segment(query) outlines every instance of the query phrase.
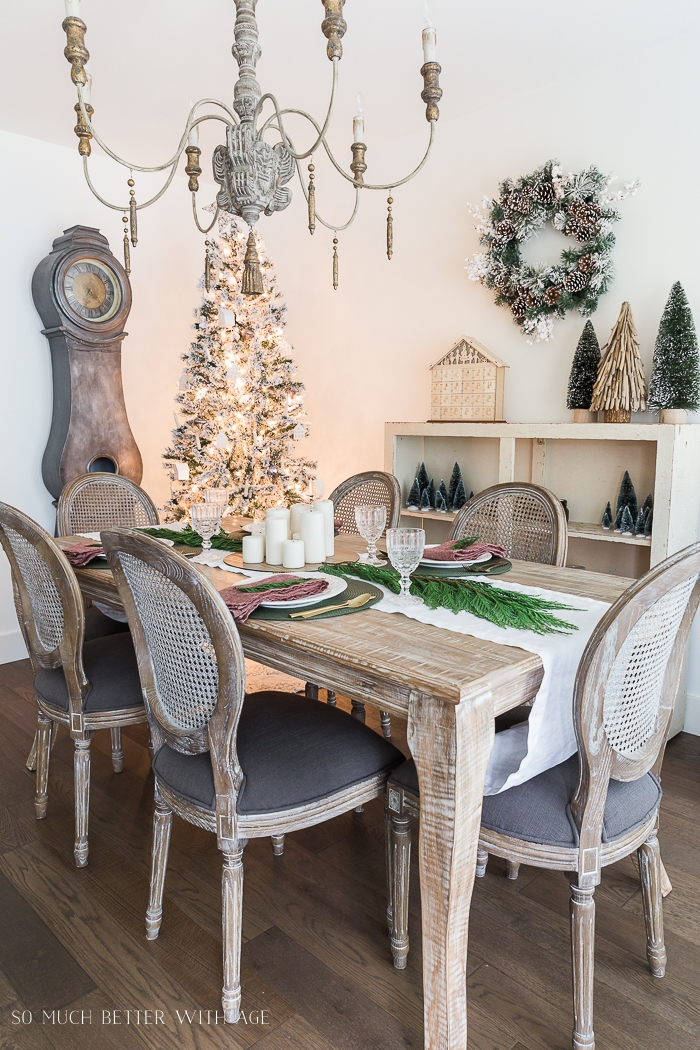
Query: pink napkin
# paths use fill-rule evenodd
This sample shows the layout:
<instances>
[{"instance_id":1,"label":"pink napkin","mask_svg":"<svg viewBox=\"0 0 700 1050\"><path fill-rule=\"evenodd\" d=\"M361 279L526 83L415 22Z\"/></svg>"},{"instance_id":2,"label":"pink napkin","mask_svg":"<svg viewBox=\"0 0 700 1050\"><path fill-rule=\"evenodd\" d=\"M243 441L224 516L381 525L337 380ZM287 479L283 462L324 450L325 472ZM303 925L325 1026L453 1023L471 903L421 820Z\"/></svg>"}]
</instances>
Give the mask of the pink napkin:
<instances>
[{"instance_id":1,"label":"pink napkin","mask_svg":"<svg viewBox=\"0 0 700 1050\"><path fill-rule=\"evenodd\" d=\"M88 542L76 544L69 548L63 550L70 564L75 567L83 567L87 565L97 557L104 557L104 551L101 545Z\"/></svg>"},{"instance_id":2,"label":"pink napkin","mask_svg":"<svg viewBox=\"0 0 700 1050\"><path fill-rule=\"evenodd\" d=\"M278 602L307 597L325 592L329 586L328 581L317 579L303 579L285 574L278 574L259 581L252 581L246 586L232 586L222 590L220 594L233 616L235 622L243 624L262 602ZM294 584L284 588L252 592L248 589L266 583L289 581Z\"/></svg>"},{"instance_id":3,"label":"pink napkin","mask_svg":"<svg viewBox=\"0 0 700 1050\"><path fill-rule=\"evenodd\" d=\"M505 548L499 545L484 543L475 543L470 546L459 549L454 549L454 544L460 541L448 541L437 546L425 549L423 555L424 559L439 561L472 561L484 554L489 553L496 557L503 557L505 553Z\"/></svg>"}]
</instances>

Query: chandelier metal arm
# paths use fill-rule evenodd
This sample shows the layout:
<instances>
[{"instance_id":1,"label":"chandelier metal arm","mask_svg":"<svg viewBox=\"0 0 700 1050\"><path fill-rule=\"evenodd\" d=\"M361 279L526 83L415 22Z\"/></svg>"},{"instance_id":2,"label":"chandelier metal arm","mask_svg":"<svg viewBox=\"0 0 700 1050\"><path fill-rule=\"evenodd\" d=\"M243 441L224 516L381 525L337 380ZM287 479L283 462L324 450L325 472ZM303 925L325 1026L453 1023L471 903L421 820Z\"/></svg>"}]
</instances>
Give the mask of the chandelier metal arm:
<instances>
[{"instance_id":1,"label":"chandelier metal arm","mask_svg":"<svg viewBox=\"0 0 700 1050\"><path fill-rule=\"evenodd\" d=\"M276 119L278 125L277 129L282 137L282 143L295 161L303 160L312 155L324 140L333 114L336 100L338 80L338 69L339 57L335 56L332 60L333 71L331 96L325 122L321 128L312 120L318 134L317 138L312 147L303 153L296 153L291 146L291 141L287 136L282 118L284 112L297 112L311 120L308 114L302 111L280 110L277 98L271 93L264 94L256 107L255 116L256 121L265 101L269 99L273 104L275 111L275 115L269 118L257 134L260 139L270 125L272 120Z\"/></svg>"},{"instance_id":2,"label":"chandelier metal arm","mask_svg":"<svg viewBox=\"0 0 700 1050\"><path fill-rule=\"evenodd\" d=\"M85 179L93 195L104 205L112 210L128 213L130 209L130 202L122 206L110 203L99 194L91 181L88 169L88 157L83 155L83 164ZM136 211L144 209L157 201L167 190L172 182L177 169L177 163L172 165L167 179L163 186L153 197L141 204L134 205Z\"/></svg>"},{"instance_id":3,"label":"chandelier metal arm","mask_svg":"<svg viewBox=\"0 0 700 1050\"><path fill-rule=\"evenodd\" d=\"M212 221L208 227L202 227L200 224L197 212L196 199L196 193L192 191L192 206L194 221L199 231L203 234L207 234L211 231L218 219L220 213L220 209L218 205L215 208L215 212Z\"/></svg>"},{"instance_id":4,"label":"chandelier metal arm","mask_svg":"<svg viewBox=\"0 0 700 1050\"><path fill-rule=\"evenodd\" d=\"M80 109L84 122L95 141L110 158L131 171L138 171L146 173L153 173L165 170L178 163L185 149L191 128L207 120L214 120L222 122L228 127L237 122L237 118L224 104L212 99L205 99L195 104L190 112L186 126L176 151L169 161L157 166L143 166L135 164L123 159L109 148L99 135L91 121L83 96L82 86L78 84L78 93ZM209 103L220 106L233 120L228 120L218 114L207 114L192 121L192 115L198 106Z\"/></svg>"}]
</instances>

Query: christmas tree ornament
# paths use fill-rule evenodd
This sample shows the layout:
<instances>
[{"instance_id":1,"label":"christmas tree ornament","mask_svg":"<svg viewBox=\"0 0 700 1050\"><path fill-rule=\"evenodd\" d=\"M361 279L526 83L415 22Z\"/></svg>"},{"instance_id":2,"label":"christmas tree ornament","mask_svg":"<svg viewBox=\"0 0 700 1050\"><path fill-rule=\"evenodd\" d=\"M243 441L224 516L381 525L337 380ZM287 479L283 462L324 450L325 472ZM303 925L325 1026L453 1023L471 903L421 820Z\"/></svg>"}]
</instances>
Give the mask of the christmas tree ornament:
<instances>
[{"instance_id":1,"label":"christmas tree ornament","mask_svg":"<svg viewBox=\"0 0 700 1050\"><path fill-rule=\"evenodd\" d=\"M264 291L257 297L244 296L241 288L249 235L244 223L229 216L219 216L216 236L209 245L214 279L209 292L203 287L189 351L182 356L185 366L176 399L182 421L173 429L171 444L163 456L172 481L179 483L165 507L174 517L183 518L192 499L197 503L204 488L229 488L231 513L247 515L302 498L312 484L315 464L292 453L296 433L305 436L307 427L303 410L304 385L297 378L291 348L284 338L285 308L272 267L261 242L257 242ZM219 324L226 310L239 321L236 343L231 341L231 330ZM176 463L188 465L190 480L179 478Z\"/></svg>"},{"instance_id":2,"label":"christmas tree ornament","mask_svg":"<svg viewBox=\"0 0 700 1050\"><path fill-rule=\"evenodd\" d=\"M593 414L590 410L591 403L600 360L600 348L592 322L588 320L584 327L575 352L569 377L566 407L574 410L574 423L584 423L593 422Z\"/></svg>"},{"instance_id":3,"label":"christmas tree ornament","mask_svg":"<svg viewBox=\"0 0 700 1050\"><path fill-rule=\"evenodd\" d=\"M414 510L418 510L420 506L421 494L420 486L418 478L416 478L411 487L406 503L407 509Z\"/></svg>"},{"instance_id":4,"label":"christmas tree ornament","mask_svg":"<svg viewBox=\"0 0 700 1050\"><path fill-rule=\"evenodd\" d=\"M495 303L508 309L530 343L552 339L554 320L575 309L584 316L592 314L612 281L613 269L610 257L615 241L612 228L620 215L615 203L635 193L639 182L629 182L617 194L610 191L614 176L604 176L594 165L578 173L564 174L559 162L552 159L532 173L515 180L507 179L500 184L498 198L484 198L481 207L470 206L484 251L476 253L467 264L470 278L495 291ZM565 248L559 260L551 266L526 264L520 249L549 224L561 233L578 241L580 246Z\"/></svg>"},{"instance_id":5,"label":"christmas tree ornament","mask_svg":"<svg viewBox=\"0 0 700 1050\"><path fill-rule=\"evenodd\" d=\"M632 535L634 527L634 520L629 506L625 506L622 511L620 529L621 535Z\"/></svg>"},{"instance_id":6,"label":"christmas tree ornament","mask_svg":"<svg viewBox=\"0 0 700 1050\"><path fill-rule=\"evenodd\" d=\"M608 530L610 529L613 522L611 506L610 502L608 502L603 515L601 524L603 529Z\"/></svg>"},{"instance_id":7,"label":"christmas tree ornament","mask_svg":"<svg viewBox=\"0 0 700 1050\"><path fill-rule=\"evenodd\" d=\"M631 411L644 411L646 407L644 371L639 351L639 342L629 302L624 302L617 321L604 348L593 393L591 411L604 411L604 423L630 423Z\"/></svg>"},{"instance_id":8,"label":"christmas tree ornament","mask_svg":"<svg viewBox=\"0 0 700 1050\"><path fill-rule=\"evenodd\" d=\"M696 411L700 406L700 366L697 337L693 316L686 295L679 281L672 288L662 316L655 344L648 400L648 408L660 412L660 423L686 424L688 410Z\"/></svg>"},{"instance_id":9,"label":"christmas tree ornament","mask_svg":"<svg viewBox=\"0 0 700 1050\"><path fill-rule=\"evenodd\" d=\"M460 477L452 502L452 510L459 511L467 501L466 493L463 479Z\"/></svg>"},{"instance_id":10,"label":"christmas tree ornament","mask_svg":"<svg viewBox=\"0 0 700 1050\"><path fill-rule=\"evenodd\" d=\"M306 428L305 424L300 422L301 423L297 423L293 430L292 435L295 441L300 441L305 439L306 435Z\"/></svg>"}]
</instances>

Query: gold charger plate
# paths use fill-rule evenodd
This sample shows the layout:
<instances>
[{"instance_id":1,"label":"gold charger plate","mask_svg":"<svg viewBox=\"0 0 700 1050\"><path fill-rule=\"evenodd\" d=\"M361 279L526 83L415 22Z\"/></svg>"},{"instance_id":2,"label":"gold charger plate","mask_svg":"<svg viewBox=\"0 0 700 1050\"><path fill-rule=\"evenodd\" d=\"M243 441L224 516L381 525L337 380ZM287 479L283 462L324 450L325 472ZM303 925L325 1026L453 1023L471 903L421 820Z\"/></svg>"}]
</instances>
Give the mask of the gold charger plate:
<instances>
[{"instance_id":1,"label":"gold charger plate","mask_svg":"<svg viewBox=\"0 0 700 1050\"><path fill-rule=\"evenodd\" d=\"M273 565L266 562L248 564L244 562L241 554L233 552L223 559L225 564L235 568L243 568L262 572L285 573L292 573L296 571L312 572L317 570L321 564L338 564L358 559L359 555L355 555L352 559L346 555L335 555L320 563L308 563L297 569L287 569L280 565Z\"/></svg>"}]
</instances>

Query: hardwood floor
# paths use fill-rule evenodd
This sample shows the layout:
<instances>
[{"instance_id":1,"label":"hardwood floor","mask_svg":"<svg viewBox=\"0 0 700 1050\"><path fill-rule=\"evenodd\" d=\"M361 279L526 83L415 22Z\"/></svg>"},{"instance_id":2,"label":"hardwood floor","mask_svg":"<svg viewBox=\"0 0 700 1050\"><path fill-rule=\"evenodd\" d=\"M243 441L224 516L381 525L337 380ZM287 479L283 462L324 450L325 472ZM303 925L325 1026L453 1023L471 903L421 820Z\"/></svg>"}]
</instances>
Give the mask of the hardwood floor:
<instances>
[{"instance_id":1,"label":"hardwood floor","mask_svg":"<svg viewBox=\"0 0 700 1050\"><path fill-rule=\"evenodd\" d=\"M51 758L48 816L38 823L33 816L34 777L23 768L34 732L35 710L28 660L0 667L3 731L0 737L0 1050L202 1050L256 1046L256 1050L394 1050L422 1047L420 912L418 879L414 864L410 921L412 943L406 972L392 969L385 920L384 824L381 803L288 837L284 858L274 858L269 840L251 841L244 854L243 1020L236 1026L223 1026L220 1003L220 860L213 836L175 819L165 894L164 920L158 941L147 942L144 935L153 799L145 726L124 730L124 772L111 771L109 733L98 734L93 741L89 866L78 871L73 862L72 749L67 733L60 733ZM700 1041L700 738L682 735L670 743L664 767L661 839L664 860L674 887L664 907L669 966L664 981L653 980L646 965L640 885L631 860L606 869L596 896L596 1042L600 1050L695 1050ZM571 1030L568 889L564 877L523 867L517 883L506 880L503 863L492 857L485 878L477 880L470 925L469 986L469 1046L475 1050L568 1050ZM249 688L298 688L302 683L249 664ZM394 721L395 742L405 750L404 726ZM379 729L379 714L368 709L368 722Z\"/></svg>"}]
</instances>

